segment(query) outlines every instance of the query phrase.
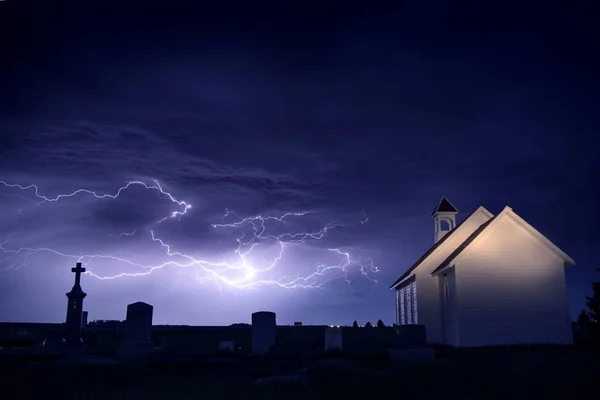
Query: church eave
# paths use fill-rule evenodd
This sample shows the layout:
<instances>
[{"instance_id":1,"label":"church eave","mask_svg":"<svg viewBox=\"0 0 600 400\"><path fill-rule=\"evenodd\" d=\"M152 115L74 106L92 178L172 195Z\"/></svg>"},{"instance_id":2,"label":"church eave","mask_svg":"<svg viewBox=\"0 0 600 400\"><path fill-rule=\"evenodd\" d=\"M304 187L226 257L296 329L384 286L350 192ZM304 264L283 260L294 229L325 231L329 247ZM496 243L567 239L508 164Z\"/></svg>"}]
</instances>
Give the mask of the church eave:
<instances>
[{"instance_id":1,"label":"church eave","mask_svg":"<svg viewBox=\"0 0 600 400\"><path fill-rule=\"evenodd\" d=\"M425 253L402 275L389 287L390 291L396 287L403 281L412 274L413 271L425 261L431 254L451 237L456 230L460 228L462 224L466 221L477 211L482 207L480 207L472 212L461 222L454 228L450 231L441 239L436 243Z\"/></svg>"},{"instance_id":2,"label":"church eave","mask_svg":"<svg viewBox=\"0 0 600 400\"><path fill-rule=\"evenodd\" d=\"M575 266L575 261L545 236L517 214L507 205L503 211L503 212L512 217L517 223L521 225L535 237L539 240L557 255L564 260L565 264L569 266Z\"/></svg>"}]
</instances>

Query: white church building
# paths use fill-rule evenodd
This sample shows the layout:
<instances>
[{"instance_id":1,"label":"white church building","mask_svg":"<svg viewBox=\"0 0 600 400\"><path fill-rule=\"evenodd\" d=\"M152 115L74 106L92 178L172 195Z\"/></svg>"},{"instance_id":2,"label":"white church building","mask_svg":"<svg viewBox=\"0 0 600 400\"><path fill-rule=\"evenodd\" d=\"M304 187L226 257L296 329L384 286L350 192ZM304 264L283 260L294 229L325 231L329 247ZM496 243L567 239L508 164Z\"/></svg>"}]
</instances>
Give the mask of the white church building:
<instances>
[{"instance_id":1,"label":"white church building","mask_svg":"<svg viewBox=\"0 0 600 400\"><path fill-rule=\"evenodd\" d=\"M434 245L389 288L395 290L396 324L420 324L425 325L428 343L465 347L474 346L548 343L571 344L573 340L564 266L573 266L576 262L508 207L495 216L481 205L457 226L456 219L458 211L444 196L432 213L434 224Z\"/></svg>"}]
</instances>

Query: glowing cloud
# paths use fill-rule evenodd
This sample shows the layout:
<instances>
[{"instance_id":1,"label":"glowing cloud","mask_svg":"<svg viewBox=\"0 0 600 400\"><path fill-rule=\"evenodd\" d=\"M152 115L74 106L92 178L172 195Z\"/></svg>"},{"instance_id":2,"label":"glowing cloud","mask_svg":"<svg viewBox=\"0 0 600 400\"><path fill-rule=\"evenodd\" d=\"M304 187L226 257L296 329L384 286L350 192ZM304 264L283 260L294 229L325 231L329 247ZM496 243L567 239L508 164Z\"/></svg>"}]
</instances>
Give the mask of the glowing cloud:
<instances>
[{"instance_id":1,"label":"glowing cloud","mask_svg":"<svg viewBox=\"0 0 600 400\"><path fill-rule=\"evenodd\" d=\"M235 243L230 249L221 249L219 256L202 258L179 250L159 237L157 230L165 220L172 219L179 221L192 210L192 204L177 199L154 179L151 184L141 181L131 181L120 187L112 194L99 194L91 190L81 188L72 192L51 197L44 196L36 185L23 185L0 181L0 185L15 193L3 193L22 197L30 201L32 196L38 208L47 203L56 202L77 196L91 196L99 200L115 200L125 191L134 186L156 192L175 206L175 210L147 227L109 235L111 239L124 240L133 236L145 238L160 249L162 262L155 264L140 262L138 257L102 253L82 254L71 254L49 247L21 247L11 246L16 233L10 233L0 244L0 251L12 257L9 261L0 260L0 265L5 264L5 271L25 267L33 254L48 253L76 260L85 264L88 270L85 274L100 280L128 279L149 275L158 270L169 268L192 268L199 283L211 282L233 288L252 289L268 285L289 289L298 288L319 288L332 279L344 279L350 284L349 272L356 272L373 284L377 282L372 276L379 270L370 258L353 256L343 248L315 248L316 242L320 241L331 231L344 226L333 221L322 222L320 218L309 212L290 212L279 215L257 215L249 217L241 217L227 208L220 222L211 224L213 232L233 236ZM304 252L318 249L317 261L308 269L290 271L284 268L283 263L293 249ZM300 227L298 220L309 219L319 225L309 230ZM111 275L100 271L107 265L127 271ZM363 224L368 220L365 214L365 220L359 221Z\"/></svg>"}]
</instances>

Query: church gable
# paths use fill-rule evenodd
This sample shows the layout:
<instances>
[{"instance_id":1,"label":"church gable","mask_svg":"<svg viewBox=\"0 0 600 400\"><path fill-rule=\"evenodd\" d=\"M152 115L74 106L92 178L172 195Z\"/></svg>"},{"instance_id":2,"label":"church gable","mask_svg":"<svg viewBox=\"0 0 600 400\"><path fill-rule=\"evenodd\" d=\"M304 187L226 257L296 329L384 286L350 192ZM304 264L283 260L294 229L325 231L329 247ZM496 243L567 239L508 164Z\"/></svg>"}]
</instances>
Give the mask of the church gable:
<instances>
[{"instance_id":1,"label":"church gable","mask_svg":"<svg viewBox=\"0 0 600 400\"><path fill-rule=\"evenodd\" d=\"M520 217L509 207L505 207L503 211L482 225L475 231L459 246L441 263L430 273L434 276L444 271L453 265L462 254L472 245L477 243L484 234L495 234L495 228L499 221L509 221L509 229L521 230L522 227L524 232L526 232L539 243L544 245L546 249L560 258L568 265L575 265L574 260L567 255L538 231ZM506 237L507 232L504 232L500 235Z\"/></svg>"},{"instance_id":2,"label":"church gable","mask_svg":"<svg viewBox=\"0 0 600 400\"><path fill-rule=\"evenodd\" d=\"M495 220L497 216L494 216L482 225L477 229L462 243L458 247L440 264L433 270L432 275L435 275L450 266L450 265L470 244L476 240L491 223Z\"/></svg>"}]
</instances>

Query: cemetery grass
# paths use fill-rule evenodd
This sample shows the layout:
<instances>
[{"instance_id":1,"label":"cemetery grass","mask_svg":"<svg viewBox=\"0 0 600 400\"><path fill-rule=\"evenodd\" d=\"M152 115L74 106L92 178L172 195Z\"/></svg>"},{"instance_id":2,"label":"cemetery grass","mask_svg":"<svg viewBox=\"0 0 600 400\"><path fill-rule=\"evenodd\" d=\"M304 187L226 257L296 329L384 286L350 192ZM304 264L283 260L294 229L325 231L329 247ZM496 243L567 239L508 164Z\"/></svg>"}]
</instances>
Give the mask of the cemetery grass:
<instances>
[{"instance_id":1,"label":"cemetery grass","mask_svg":"<svg viewBox=\"0 0 600 400\"><path fill-rule=\"evenodd\" d=\"M153 368L146 366L131 367L108 365L71 366L67 365L43 365L29 366L1 365L0 385L3 399L35 399L46 398L77 399L200 399L215 396L234 399L269 398L336 398L344 396L349 398L405 395L433 396L442 394L463 399L504 399L508 396L519 399L554 397L566 394L570 398L584 398L586 393L594 393L600 376L600 366L597 362L600 352L596 349L572 347L530 347L532 348L437 349L437 362L429 364L414 365L391 369L383 357L358 357L346 354L335 355L339 360L330 365L320 357L302 363L307 367L308 387L284 384L258 389L253 384L257 378L290 372L303 367L295 362L259 362L241 359L213 365Z\"/></svg>"}]
</instances>

